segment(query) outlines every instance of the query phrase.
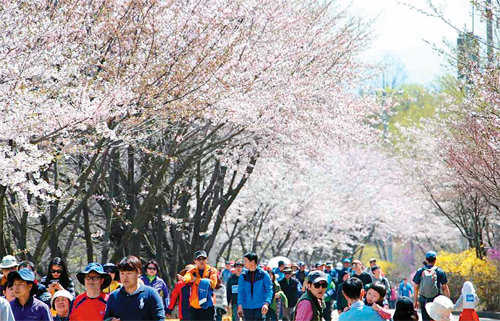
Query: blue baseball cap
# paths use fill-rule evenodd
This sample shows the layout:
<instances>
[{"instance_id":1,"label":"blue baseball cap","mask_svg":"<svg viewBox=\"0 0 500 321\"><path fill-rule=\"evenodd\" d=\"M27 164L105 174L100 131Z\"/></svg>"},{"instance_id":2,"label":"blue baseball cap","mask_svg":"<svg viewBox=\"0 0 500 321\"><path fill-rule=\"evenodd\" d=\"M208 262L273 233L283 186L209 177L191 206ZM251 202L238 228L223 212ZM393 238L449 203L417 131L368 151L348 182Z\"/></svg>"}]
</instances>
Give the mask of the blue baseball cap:
<instances>
[{"instance_id":1,"label":"blue baseball cap","mask_svg":"<svg viewBox=\"0 0 500 321\"><path fill-rule=\"evenodd\" d=\"M428 259L436 259L437 255L438 254L434 251L428 251L425 256L427 260Z\"/></svg>"},{"instance_id":2,"label":"blue baseball cap","mask_svg":"<svg viewBox=\"0 0 500 321\"><path fill-rule=\"evenodd\" d=\"M10 272L8 275L8 282L12 284L13 280L16 279L20 279L25 281L28 282L34 283L35 279L35 275L34 272L27 268L23 268L22 270Z\"/></svg>"},{"instance_id":3,"label":"blue baseball cap","mask_svg":"<svg viewBox=\"0 0 500 321\"><path fill-rule=\"evenodd\" d=\"M85 285L85 276L91 272L95 272L101 275L104 279L104 281L102 285L101 284L101 289L105 289L106 288L110 285L111 281L111 276L107 273L105 272L103 267L101 264L97 263L89 263L84 269L84 270L78 273L77 274L77 278L82 285Z\"/></svg>"}]
</instances>

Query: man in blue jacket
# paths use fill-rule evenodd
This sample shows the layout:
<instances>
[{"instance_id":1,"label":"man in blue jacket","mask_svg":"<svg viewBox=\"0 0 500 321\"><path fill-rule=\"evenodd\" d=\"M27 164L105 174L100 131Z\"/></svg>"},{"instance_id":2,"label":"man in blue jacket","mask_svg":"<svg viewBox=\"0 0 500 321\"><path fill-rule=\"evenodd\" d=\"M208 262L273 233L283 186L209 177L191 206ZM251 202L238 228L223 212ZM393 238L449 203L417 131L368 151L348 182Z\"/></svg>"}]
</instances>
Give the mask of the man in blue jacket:
<instances>
[{"instance_id":1,"label":"man in blue jacket","mask_svg":"<svg viewBox=\"0 0 500 321\"><path fill-rule=\"evenodd\" d=\"M260 268L258 266L258 255L252 252L248 252L244 257L245 270L241 274L238 281L238 296L237 300L238 306L238 316L246 321L263 321L273 298L273 286L269 274Z\"/></svg>"},{"instance_id":2,"label":"man in blue jacket","mask_svg":"<svg viewBox=\"0 0 500 321\"><path fill-rule=\"evenodd\" d=\"M348 311L344 312L339 316L338 321L359 321L363 320L378 321L383 321L380 315L372 307L368 306L363 303L362 299L364 295L363 285L362 281L356 278L357 277L352 277L343 283L342 288L343 295L346 299L350 307Z\"/></svg>"},{"instance_id":3,"label":"man in blue jacket","mask_svg":"<svg viewBox=\"0 0 500 321\"><path fill-rule=\"evenodd\" d=\"M10 302L11 307L15 320L28 320L51 321L53 320L47 305L34 297L36 289L34 288L35 276L31 270L25 268L18 271L10 272L8 276L8 284L13 286L16 298Z\"/></svg>"}]
</instances>

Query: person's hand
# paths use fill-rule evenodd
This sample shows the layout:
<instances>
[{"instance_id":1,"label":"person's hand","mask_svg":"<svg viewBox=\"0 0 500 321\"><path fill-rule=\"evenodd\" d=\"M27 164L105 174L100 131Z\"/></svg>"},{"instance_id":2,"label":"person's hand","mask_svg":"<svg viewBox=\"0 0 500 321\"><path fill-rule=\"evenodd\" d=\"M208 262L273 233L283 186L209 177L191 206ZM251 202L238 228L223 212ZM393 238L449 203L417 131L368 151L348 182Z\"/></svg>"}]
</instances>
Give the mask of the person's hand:
<instances>
[{"instance_id":1,"label":"person's hand","mask_svg":"<svg viewBox=\"0 0 500 321\"><path fill-rule=\"evenodd\" d=\"M378 304L374 303L372 306L373 309L378 312L380 310L380 306Z\"/></svg>"},{"instance_id":2,"label":"person's hand","mask_svg":"<svg viewBox=\"0 0 500 321\"><path fill-rule=\"evenodd\" d=\"M64 289L60 283L55 283L54 286L55 284L55 289L58 290L64 290Z\"/></svg>"},{"instance_id":3,"label":"person's hand","mask_svg":"<svg viewBox=\"0 0 500 321\"><path fill-rule=\"evenodd\" d=\"M348 306L344 308L343 312L346 312L350 310L350 307Z\"/></svg>"},{"instance_id":4,"label":"person's hand","mask_svg":"<svg viewBox=\"0 0 500 321\"><path fill-rule=\"evenodd\" d=\"M278 299L280 298L280 294L279 293L275 293L275 298Z\"/></svg>"},{"instance_id":5,"label":"person's hand","mask_svg":"<svg viewBox=\"0 0 500 321\"><path fill-rule=\"evenodd\" d=\"M267 314L269 305L267 304L268 303L264 304L261 310L262 314L262 315L266 315Z\"/></svg>"},{"instance_id":6,"label":"person's hand","mask_svg":"<svg viewBox=\"0 0 500 321\"><path fill-rule=\"evenodd\" d=\"M57 285L59 285L59 283L50 283L48 289L50 293L51 291L52 295L57 289Z\"/></svg>"},{"instance_id":7,"label":"person's hand","mask_svg":"<svg viewBox=\"0 0 500 321\"><path fill-rule=\"evenodd\" d=\"M238 306L237 313L238 317L243 318L244 314L243 315L243 310L242 306Z\"/></svg>"},{"instance_id":8,"label":"person's hand","mask_svg":"<svg viewBox=\"0 0 500 321\"><path fill-rule=\"evenodd\" d=\"M419 309L420 308L420 304L418 300L414 302L414 305L415 309Z\"/></svg>"}]
</instances>

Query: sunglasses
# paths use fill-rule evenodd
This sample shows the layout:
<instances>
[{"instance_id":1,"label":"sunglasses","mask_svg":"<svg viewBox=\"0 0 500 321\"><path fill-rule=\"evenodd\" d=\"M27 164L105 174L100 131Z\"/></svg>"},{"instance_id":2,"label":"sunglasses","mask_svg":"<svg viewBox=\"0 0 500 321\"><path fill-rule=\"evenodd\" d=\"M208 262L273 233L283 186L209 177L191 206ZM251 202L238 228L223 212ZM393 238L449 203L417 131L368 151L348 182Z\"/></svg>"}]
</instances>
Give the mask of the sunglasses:
<instances>
[{"instance_id":1,"label":"sunglasses","mask_svg":"<svg viewBox=\"0 0 500 321\"><path fill-rule=\"evenodd\" d=\"M62 274L63 270L51 270L51 273L55 273Z\"/></svg>"},{"instance_id":2,"label":"sunglasses","mask_svg":"<svg viewBox=\"0 0 500 321\"><path fill-rule=\"evenodd\" d=\"M103 277L99 276L86 276L84 279L88 281L97 281L101 279Z\"/></svg>"},{"instance_id":3,"label":"sunglasses","mask_svg":"<svg viewBox=\"0 0 500 321\"><path fill-rule=\"evenodd\" d=\"M147 270L157 270L157 268L155 267L147 267Z\"/></svg>"},{"instance_id":4,"label":"sunglasses","mask_svg":"<svg viewBox=\"0 0 500 321\"><path fill-rule=\"evenodd\" d=\"M323 282L318 282L320 283L316 283L315 282L314 287L317 289L321 287L325 289L328 287L327 283Z\"/></svg>"}]
</instances>

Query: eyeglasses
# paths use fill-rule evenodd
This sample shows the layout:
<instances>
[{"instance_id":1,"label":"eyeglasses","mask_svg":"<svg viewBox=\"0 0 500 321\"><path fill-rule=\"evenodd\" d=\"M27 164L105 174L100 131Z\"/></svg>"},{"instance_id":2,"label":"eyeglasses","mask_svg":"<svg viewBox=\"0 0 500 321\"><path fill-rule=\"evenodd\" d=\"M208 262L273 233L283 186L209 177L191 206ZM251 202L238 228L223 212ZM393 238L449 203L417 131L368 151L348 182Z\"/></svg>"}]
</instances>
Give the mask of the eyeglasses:
<instances>
[{"instance_id":1,"label":"eyeglasses","mask_svg":"<svg viewBox=\"0 0 500 321\"><path fill-rule=\"evenodd\" d=\"M147 270L157 270L157 268L155 267L147 267Z\"/></svg>"},{"instance_id":2,"label":"eyeglasses","mask_svg":"<svg viewBox=\"0 0 500 321\"><path fill-rule=\"evenodd\" d=\"M320 283L316 283L315 282L314 287L317 289L321 287L325 289L328 287L327 283L323 282L318 282Z\"/></svg>"},{"instance_id":3,"label":"eyeglasses","mask_svg":"<svg viewBox=\"0 0 500 321\"><path fill-rule=\"evenodd\" d=\"M204 261L208 259L205 257L199 257L194 260L200 261Z\"/></svg>"},{"instance_id":4,"label":"eyeglasses","mask_svg":"<svg viewBox=\"0 0 500 321\"><path fill-rule=\"evenodd\" d=\"M63 270L51 270L51 274L52 273L62 274Z\"/></svg>"},{"instance_id":5,"label":"eyeglasses","mask_svg":"<svg viewBox=\"0 0 500 321\"><path fill-rule=\"evenodd\" d=\"M98 281L103 277L99 276L87 276L86 275L85 280L90 281Z\"/></svg>"}]
</instances>

